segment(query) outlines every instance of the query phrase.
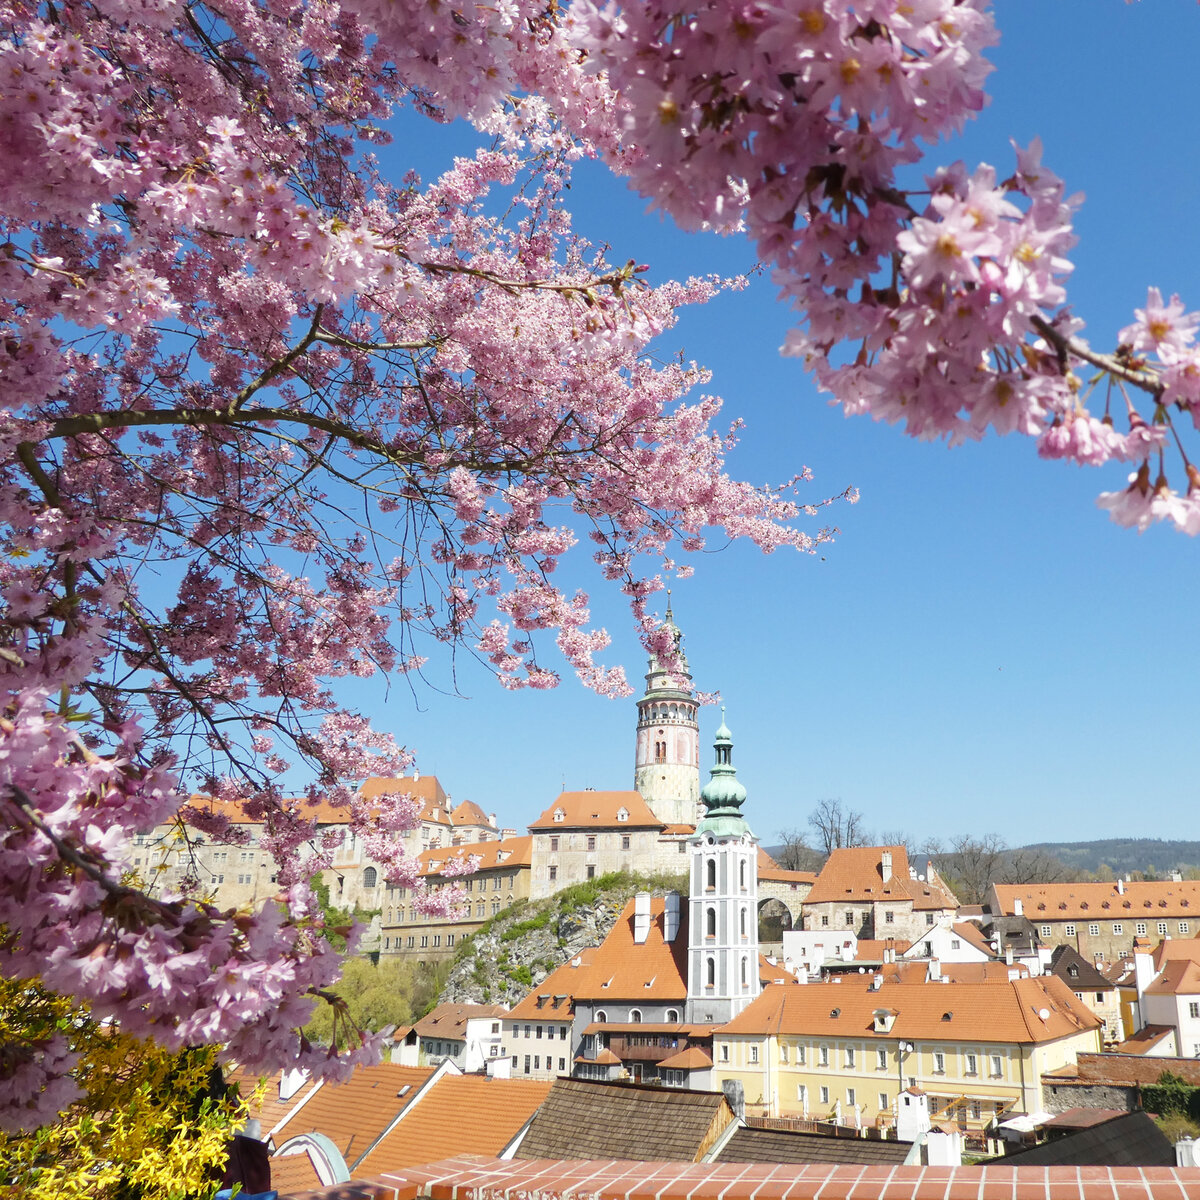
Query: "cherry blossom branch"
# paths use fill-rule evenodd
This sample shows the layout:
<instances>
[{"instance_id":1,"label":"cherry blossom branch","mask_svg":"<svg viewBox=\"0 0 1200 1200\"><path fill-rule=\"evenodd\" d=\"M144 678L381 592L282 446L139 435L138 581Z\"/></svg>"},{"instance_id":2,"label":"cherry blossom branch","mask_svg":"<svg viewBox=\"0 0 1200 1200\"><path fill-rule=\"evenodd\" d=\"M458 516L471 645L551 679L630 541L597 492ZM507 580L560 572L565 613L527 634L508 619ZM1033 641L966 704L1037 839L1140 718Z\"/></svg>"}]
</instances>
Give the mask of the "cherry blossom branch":
<instances>
[{"instance_id":1,"label":"cherry blossom branch","mask_svg":"<svg viewBox=\"0 0 1200 1200\"><path fill-rule=\"evenodd\" d=\"M1029 322L1042 336L1054 346L1062 360L1070 357L1077 358L1098 368L1107 374L1131 384L1159 399L1164 392L1164 382L1159 374L1135 366L1126 358L1094 351L1078 340L1065 335L1042 316L1032 316Z\"/></svg>"}]
</instances>

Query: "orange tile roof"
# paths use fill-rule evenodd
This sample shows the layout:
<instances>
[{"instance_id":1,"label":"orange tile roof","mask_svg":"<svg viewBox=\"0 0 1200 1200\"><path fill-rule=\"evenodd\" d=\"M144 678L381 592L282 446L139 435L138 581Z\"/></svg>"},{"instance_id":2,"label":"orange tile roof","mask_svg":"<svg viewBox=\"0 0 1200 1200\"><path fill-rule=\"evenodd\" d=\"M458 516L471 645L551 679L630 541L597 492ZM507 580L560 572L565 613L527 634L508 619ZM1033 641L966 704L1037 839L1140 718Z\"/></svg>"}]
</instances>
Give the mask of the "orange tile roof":
<instances>
[{"instance_id":1,"label":"orange tile roof","mask_svg":"<svg viewBox=\"0 0 1200 1200\"><path fill-rule=\"evenodd\" d=\"M1147 1025L1125 1041L1120 1043L1113 1048L1113 1053L1129 1055L1144 1055L1149 1054L1166 1038L1173 1035L1175 1031L1173 1026L1163 1025Z\"/></svg>"},{"instance_id":2,"label":"orange tile roof","mask_svg":"<svg viewBox=\"0 0 1200 1200\"><path fill-rule=\"evenodd\" d=\"M1200 961L1200 938L1165 938L1159 942L1153 951L1153 961L1156 968L1160 969L1165 961L1179 959L1195 961Z\"/></svg>"},{"instance_id":3,"label":"orange tile roof","mask_svg":"<svg viewBox=\"0 0 1200 1200\"><path fill-rule=\"evenodd\" d=\"M406 794L444 809L448 798L436 776L430 775L422 775L416 779L409 777L372 777L365 780L358 791L362 799L370 799L381 794Z\"/></svg>"},{"instance_id":4,"label":"orange tile roof","mask_svg":"<svg viewBox=\"0 0 1200 1200\"><path fill-rule=\"evenodd\" d=\"M482 810L474 801L462 801L453 811L451 815L452 823L456 825L480 825L491 826L492 822L489 815Z\"/></svg>"},{"instance_id":5,"label":"orange tile roof","mask_svg":"<svg viewBox=\"0 0 1200 1200\"><path fill-rule=\"evenodd\" d=\"M666 825L655 816L639 793L635 791L565 791L528 827L531 832L568 828L645 828L664 829ZM629 815L625 821L618 821L617 814L623 807ZM562 820L555 820L555 810L562 810Z\"/></svg>"},{"instance_id":6,"label":"orange tile roof","mask_svg":"<svg viewBox=\"0 0 1200 1200\"><path fill-rule=\"evenodd\" d=\"M477 870L482 871L499 867L523 868L531 865L532 836L524 836L444 847L433 848L420 852L418 859L422 865L421 874L438 875L446 863L452 859L476 856L480 859Z\"/></svg>"},{"instance_id":7,"label":"orange tile roof","mask_svg":"<svg viewBox=\"0 0 1200 1200\"><path fill-rule=\"evenodd\" d=\"M284 1073L280 1070L265 1078L265 1088L261 1102L250 1107L249 1116L259 1120L263 1139L294 1108L311 1092L320 1085L312 1080L307 1080L286 1100L280 1098L280 1080ZM226 1069L225 1076L228 1083L238 1085L240 1095L248 1101L259 1086L260 1076L239 1066Z\"/></svg>"},{"instance_id":8,"label":"orange tile roof","mask_svg":"<svg viewBox=\"0 0 1200 1200\"><path fill-rule=\"evenodd\" d=\"M765 985L777 981L790 982L795 979L794 973L788 971L780 964L771 964L765 955L759 954L759 974L760 982Z\"/></svg>"},{"instance_id":9,"label":"orange tile roof","mask_svg":"<svg viewBox=\"0 0 1200 1200\"><path fill-rule=\"evenodd\" d=\"M971 921L960 921L952 923L952 930L954 935L967 942L991 958L999 957L996 952L980 928Z\"/></svg>"},{"instance_id":10,"label":"orange tile roof","mask_svg":"<svg viewBox=\"0 0 1200 1200\"><path fill-rule=\"evenodd\" d=\"M1173 959L1168 961L1156 979L1146 987L1146 992L1153 994L1188 995L1200 994L1200 963L1186 959Z\"/></svg>"},{"instance_id":11,"label":"orange tile roof","mask_svg":"<svg viewBox=\"0 0 1200 1200\"><path fill-rule=\"evenodd\" d=\"M1024 916L1035 923L1040 920L1102 920L1184 918L1200 918L1200 881L1134 881L1120 885L1108 882L1013 885L995 884L994 890L1001 912L1007 915L1013 915L1016 900L1021 900Z\"/></svg>"},{"instance_id":12,"label":"orange tile roof","mask_svg":"<svg viewBox=\"0 0 1200 1200\"><path fill-rule=\"evenodd\" d=\"M877 961L882 961L885 949L894 949L898 954L902 954L912 947L912 942L902 939L857 939L856 946L856 960Z\"/></svg>"},{"instance_id":13,"label":"orange tile roof","mask_svg":"<svg viewBox=\"0 0 1200 1200\"><path fill-rule=\"evenodd\" d=\"M581 969L574 989L575 999L593 1002L642 1000L658 1002L687 999L688 905L683 898L680 903L680 927L672 943L665 942L663 935L664 897L653 897L651 901L651 922L646 941L640 944L634 942L634 899L629 900L604 942L596 948L589 964Z\"/></svg>"},{"instance_id":14,"label":"orange tile roof","mask_svg":"<svg viewBox=\"0 0 1200 1200\"><path fill-rule=\"evenodd\" d=\"M499 1005L486 1005L445 1003L438 1006L415 1023L413 1027L420 1036L462 1040L466 1038L468 1020L492 1017L498 1019L508 1015L508 1009Z\"/></svg>"},{"instance_id":15,"label":"orange tile roof","mask_svg":"<svg viewBox=\"0 0 1200 1200\"><path fill-rule=\"evenodd\" d=\"M538 1016L544 1019L569 1019L573 1011L574 991L576 980L582 977L581 973L590 963L595 953L594 948L588 948L553 971L510 1010L509 1019L527 1019Z\"/></svg>"},{"instance_id":16,"label":"orange tile roof","mask_svg":"<svg viewBox=\"0 0 1200 1200\"><path fill-rule=\"evenodd\" d=\"M1049 975L986 983L890 982L885 978L882 986L872 991L873 976L852 976L821 983L770 986L717 1034L769 1034L922 1040L971 1040L988 1043L1037 1044L1100 1028L1103 1023L1080 1002L1060 979ZM889 1033L874 1033L874 1011L888 1008L897 1014Z\"/></svg>"},{"instance_id":17,"label":"orange tile roof","mask_svg":"<svg viewBox=\"0 0 1200 1200\"><path fill-rule=\"evenodd\" d=\"M957 908L957 901L945 886L936 881L922 881L911 877L907 854L903 846L839 848L832 851L805 900L807 904L851 902L855 903L911 900L916 910ZM892 875L885 884L882 872L882 855L885 851L892 855Z\"/></svg>"},{"instance_id":18,"label":"orange tile roof","mask_svg":"<svg viewBox=\"0 0 1200 1200\"><path fill-rule=\"evenodd\" d=\"M790 870L780 866L760 845L757 850L757 868L759 880L765 879L780 882L789 882L812 885L816 879L815 872Z\"/></svg>"},{"instance_id":19,"label":"orange tile roof","mask_svg":"<svg viewBox=\"0 0 1200 1200\"><path fill-rule=\"evenodd\" d=\"M549 1094L551 1082L446 1074L423 1095L386 1134L354 1170L359 1176L392 1171L455 1154L497 1155L522 1128Z\"/></svg>"},{"instance_id":20,"label":"orange tile roof","mask_svg":"<svg viewBox=\"0 0 1200 1200\"><path fill-rule=\"evenodd\" d=\"M707 1069L713 1067L713 1060L705 1051L698 1047L692 1046L659 1062L659 1068L665 1068L691 1070Z\"/></svg>"},{"instance_id":21,"label":"orange tile roof","mask_svg":"<svg viewBox=\"0 0 1200 1200\"><path fill-rule=\"evenodd\" d=\"M343 1084L325 1083L283 1125L275 1134L275 1144L281 1145L290 1138L303 1133L320 1132L332 1140L351 1167L432 1076L434 1068L402 1066L394 1063L382 1063L375 1066L357 1068L349 1080Z\"/></svg>"},{"instance_id":22,"label":"orange tile roof","mask_svg":"<svg viewBox=\"0 0 1200 1200\"><path fill-rule=\"evenodd\" d=\"M476 1197L480 1200L514 1200L535 1196L547 1200L585 1196L593 1200L680 1200L719 1197L723 1200L974 1200L1174 1200L1200 1200L1200 1169L1173 1167L1107 1167L987 1165L949 1167L823 1164L634 1162L616 1160L504 1160L467 1156L383 1176L381 1182L398 1189L398 1196Z\"/></svg>"},{"instance_id":23,"label":"orange tile roof","mask_svg":"<svg viewBox=\"0 0 1200 1200\"><path fill-rule=\"evenodd\" d=\"M695 833L695 826L691 824L684 823L680 824L669 824L663 827L662 836L687 837Z\"/></svg>"},{"instance_id":24,"label":"orange tile roof","mask_svg":"<svg viewBox=\"0 0 1200 1200\"><path fill-rule=\"evenodd\" d=\"M270 1178L272 1188L285 1196L289 1194L319 1189L324 1187L308 1150L281 1156L273 1156L270 1160Z\"/></svg>"}]
</instances>

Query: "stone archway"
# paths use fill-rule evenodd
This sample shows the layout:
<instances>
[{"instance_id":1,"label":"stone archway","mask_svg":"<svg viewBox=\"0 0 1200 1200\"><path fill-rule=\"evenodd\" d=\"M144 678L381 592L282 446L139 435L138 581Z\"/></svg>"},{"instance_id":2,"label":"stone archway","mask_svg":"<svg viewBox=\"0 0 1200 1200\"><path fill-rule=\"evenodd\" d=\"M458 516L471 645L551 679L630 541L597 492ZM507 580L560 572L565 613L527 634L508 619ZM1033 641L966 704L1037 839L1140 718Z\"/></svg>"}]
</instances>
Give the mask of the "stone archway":
<instances>
[{"instance_id":1,"label":"stone archway","mask_svg":"<svg viewBox=\"0 0 1200 1200\"><path fill-rule=\"evenodd\" d=\"M783 933L793 928L793 915L784 901L776 897L768 896L759 901L758 908L758 937L760 945L781 945Z\"/></svg>"}]
</instances>

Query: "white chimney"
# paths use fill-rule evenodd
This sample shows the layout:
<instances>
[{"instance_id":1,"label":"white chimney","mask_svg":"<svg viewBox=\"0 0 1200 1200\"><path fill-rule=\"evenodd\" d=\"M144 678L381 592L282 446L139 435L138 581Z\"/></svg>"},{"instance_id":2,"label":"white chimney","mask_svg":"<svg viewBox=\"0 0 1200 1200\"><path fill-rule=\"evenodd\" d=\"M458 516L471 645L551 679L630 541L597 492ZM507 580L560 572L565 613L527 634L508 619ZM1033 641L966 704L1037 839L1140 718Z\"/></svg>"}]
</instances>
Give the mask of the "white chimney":
<instances>
[{"instance_id":1,"label":"white chimney","mask_svg":"<svg viewBox=\"0 0 1200 1200\"><path fill-rule=\"evenodd\" d=\"M678 932L680 919L679 915L680 897L678 892L671 891L666 894L664 906L664 941L670 944L674 941Z\"/></svg>"},{"instance_id":2,"label":"white chimney","mask_svg":"<svg viewBox=\"0 0 1200 1200\"><path fill-rule=\"evenodd\" d=\"M650 893L640 892L635 895L634 920L634 943L643 944L647 941L651 920L650 906L651 900Z\"/></svg>"},{"instance_id":3,"label":"white chimney","mask_svg":"<svg viewBox=\"0 0 1200 1200\"><path fill-rule=\"evenodd\" d=\"M1005 951L1005 961L1007 965L1012 966L1014 963L1014 952L1012 946L1008 946Z\"/></svg>"},{"instance_id":4,"label":"white chimney","mask_svg":"<svg viewBox=\"0 0 1200 1200\"><path fill-rule=\"evenodd\" d=\"M933 957L929 960L928 971L928 980L938 980L941 976L940 965L940 961L937 957Z\"/></svg>"},{"instance_id":5,"label":"white chimney","mask_svg":"<svg viewBox=\"0 0 1200 1200\"><path fill-rule=\"evenodd\" d=\"M915 1142L930 1131L931 1123L927 1096L922 1092L906 1090L900 1093L897 1103L896 1134L897 1140L905 1142Z\"/></svg>"},{"instance_id":6,"label":"white chimney","mask_svg":"<svg viewBox=\"0 0 1200 1200\"><path fill-rule=\"evenodd\" d=\"M881 856L881 869L882 879L884 883L889 882L892 877L893 869L891 851L884 850Z\"/></svg>"},{"instance_id":7,"label":"white chimney","mask_svg":"<svg viewBox=\"0 0 1200 1200\"><path fill-rule=\"evenodd\" d=\"M309 1076L308 1071L303 1069L285 1069L281 1074L279 1084L279 1097L281 1101L290 1100L306 1082Z\"/></svg>"},{"instance_id":8,"label":"white chimney","mask_svg":"<svg viewBox=\"0 0 1200 1200\"><path fill-rule=\"evenodd\" d=\"M1125 890L1124 881L1122 878L1118 877L1116 883L1117 891L1119 895L1123 895Z\"/></svg>"},{"instance_id":9,"label":"white chimney","mask_svg":"<svg viewBox=\"0 0 1200 1200\"><path fill-rule=\"evenodd\" d=\"M1023 901L1020 897L1014 899L1013 908L1014 915L1019 917L1023 915Z\"/></svg>"}]
</instances>

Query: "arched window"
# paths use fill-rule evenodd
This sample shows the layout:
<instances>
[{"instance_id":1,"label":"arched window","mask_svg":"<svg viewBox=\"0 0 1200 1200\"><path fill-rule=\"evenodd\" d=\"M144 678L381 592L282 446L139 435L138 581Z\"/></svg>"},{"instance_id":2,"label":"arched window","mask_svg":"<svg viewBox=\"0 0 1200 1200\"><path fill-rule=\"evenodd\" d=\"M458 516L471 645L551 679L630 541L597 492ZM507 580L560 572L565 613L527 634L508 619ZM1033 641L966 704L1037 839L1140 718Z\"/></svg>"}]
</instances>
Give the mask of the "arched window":
<instances>
[{"instance_id":1,"label":"arched window","mask_svg":"<svg viewBox=\"0 0 1200 1200\"><path fill-rule=\"evenodd\" d=\"M747 959L743 956L740 962L741 987L746 987L748 982L747 977Z\"/></svg>"},{"instance_id":2,"label":"arched window","mask_svg":"<svg viewBox=\"0 0 1200 1200\"><path fill-rule=\"evenodd\" d=\"M363 873L363 887L369 889L374 889L377 884L377 870L373 867L366 867Z\"/></svg>"},{"instance_id":3,"label":"arched window","mask_svg":"<svg viewBox=\"0 0 1200 1200\"><path fill-rule=\"evenodd\" d=\"M747 938L747 910L743 907L740 911L740 934L742 938Z\"/></svg>"},{"instance_id":4,"label":"arched window","mask_svg":"<svg viewBox=\"0 0 1200 1200\"><path fill-rule=\"evenodd\" d=\"M741 890L746 890L747 886L747 865L745 860L740 861L740 872L739 870L740 886Z\"/></svg>"},{"instance_id":5,"label":"arched window","mask_svg":"<svg viewBox=\"0 0 1200 1200\"><path fill-rule=\"evenodd\" d=\"M716 862L715 858L708 858L706 864L707 873L706 882L706 887L715 890L716 884Z\"/></svg>"},{"instance_id":6,"label":"arched window","mask_svg":"<svg viewBox=\"0 0 1200 1200\"><path fill-rule=\"evenodd\" d=\"M706 961L706 986L712 989L715 985L716 966L714 957L708 957Z\"/></svg>"},{"instance_id":7,"label":"arched window","mask_svg":"<svg viewBox=\"0 0 1200 1200\"><path fill-rule=\"evenodd\" d=\"M672 1008L668 1008L666 1011L665 1018L668 1023L676 1023L680 1020L679 1010Z\"/></svg>"},{"instance_id":8,"label":"arched window","mask_svg":"<svg viewBox=\"0 0 1200 1200\"><path fill-rule=\"evenodd\" d=\"M598 1010L595 1014L595 1019L597 1023L607 1023L607 1014L605 1010Z\"/></svg>"},{"instance_id":9,"label":"arched window","mask_svg":"<svg viewBox=\"0 0 1200 1200\"><path fill-rule=\"evenodd\" d=\"M706 910L706 936L710 938L715 938L716 934L716 909L711 907Z\"/></svg>"},{"instance_id":10,"label":"arched window","mask_svg":"<svg viewBox=\"0 0 1200 1200\"><path fill-rule=\"evenodd\" d=\"M642 1023L642 1011L636 1008L630 1010L629 1017L630 1023Z\"/></svg>"}]
</instances>

